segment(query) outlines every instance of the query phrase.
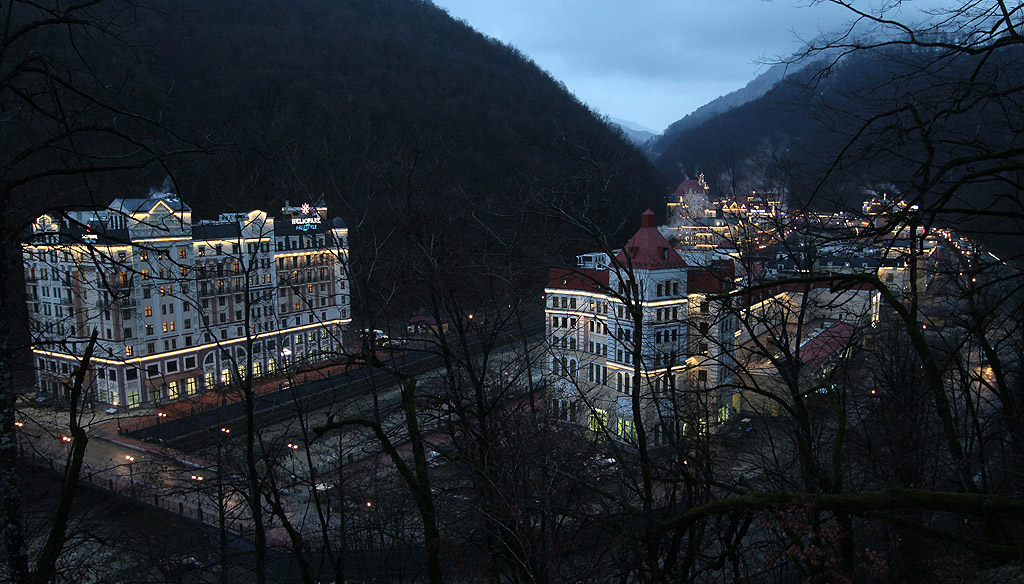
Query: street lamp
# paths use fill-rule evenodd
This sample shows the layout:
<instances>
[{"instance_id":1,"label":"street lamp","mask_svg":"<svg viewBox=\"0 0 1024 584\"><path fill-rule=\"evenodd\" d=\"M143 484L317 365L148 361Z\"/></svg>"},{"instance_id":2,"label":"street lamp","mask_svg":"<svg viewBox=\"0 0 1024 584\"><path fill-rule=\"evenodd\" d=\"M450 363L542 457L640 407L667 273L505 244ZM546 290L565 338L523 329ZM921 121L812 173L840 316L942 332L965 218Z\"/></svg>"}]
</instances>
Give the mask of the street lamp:
<instances>
[{"instance_id":1,"label":"street lamp","mask_svg":"<svg viewBox=\"0 0 1024 584\"><path fill-rule=\"evenodd\" d=\"M295 471L296 467L296 462L294 456L291 459L291 469L290 474L293 481L297 481L297 476ZM287 443L286 448L294 452L299 449L299 445L294 443Z\"/></svg>"},{"instance_id":2,"label":"street lamp","mask_svg":"<svg viewBox=\"0 0 1024 584\"><path fill-rule=\"evenodd\" d=\"M163 433L161 425L162 419L166 418L167 414L164 412L157 412L158 438L161 443L163 443Z\"/></svg>"},{"instance_id":3,"label":"street lamp","mask_svg":"<svg viewBox=\"0 0 1024 584\"><path fill-rule=\"evenodd\" d=\"M133 462L135 461L135 457L129 454L124 456L128 462L130 481L130 490L132 497L135 497L135 492L133 470Z\"/></svg>"}]
</instances>

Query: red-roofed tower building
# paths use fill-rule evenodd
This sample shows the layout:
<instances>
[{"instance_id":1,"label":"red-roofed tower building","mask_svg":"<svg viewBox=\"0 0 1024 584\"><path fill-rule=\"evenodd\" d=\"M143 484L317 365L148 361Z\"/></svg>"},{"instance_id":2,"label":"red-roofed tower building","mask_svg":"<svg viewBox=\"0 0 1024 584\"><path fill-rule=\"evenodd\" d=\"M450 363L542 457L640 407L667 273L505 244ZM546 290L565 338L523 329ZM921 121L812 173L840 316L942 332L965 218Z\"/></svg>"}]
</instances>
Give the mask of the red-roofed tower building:
<instances>
[{"instance_id":1,"label":"red-roofed tower building","mask_svg":"<svg viewBox=\"0 0 1024 584\"><path fill-rule=\"evenodd\" d=\"M691 293L706 294L711 285L705 269L689 266L659 231L652 210L642 213L640 229L615 253L581 255L576 269L552 269L546 289L547 332L551 354L548 370L552 388L551 402L558 417L583 424L627 442L635 439L637 414L642 415L647 431L658 441L666 427L682 428L675 424L681 396L699 380L702 387L721 384L717 371L713 380L692 355L702 345L692 342L695 326L690 317ZM716 413L718 397L712 397L711 417ZM690 277L694 277L699 292L690 291ZM706 423L709 416L706 412L699 417Z\"/></svg>"}]
</instances>

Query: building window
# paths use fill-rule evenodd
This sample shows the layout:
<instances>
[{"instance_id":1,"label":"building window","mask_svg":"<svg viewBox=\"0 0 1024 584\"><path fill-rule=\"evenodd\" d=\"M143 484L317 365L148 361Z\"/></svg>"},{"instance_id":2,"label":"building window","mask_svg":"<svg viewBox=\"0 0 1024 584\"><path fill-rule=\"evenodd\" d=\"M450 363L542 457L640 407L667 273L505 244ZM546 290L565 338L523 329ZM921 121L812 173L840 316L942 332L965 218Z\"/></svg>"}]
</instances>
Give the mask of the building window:
<instances>
[{"instance_id":1,"label":"building window","mask_svg":"<svg viewBox=\"0 0 1024 584\"><path fill-rule=\"evenodd\" d=\"M126 357L130 357L133 356L133 347L129 345L125 347L125 353Z\"/></svg>"},{"instance_id":2,"label":"building window","mask_svg":"<svg viewBox=\"0 0 1024 584\"><path fill-rule=\"evenodd\" d=\"M148 323L145 327L146 335L153 335L154 333L154 326Z\"/></svg>"},{"instance_id":3,"label":"building window","mask_svg":"<svg viewBox=\"0 0 1024 584\"><path fill-rule=\"evenodd\" d=\"M197 394L197 382L195 377L191 377L186 380L186 395L191 396Z\"/></svg>"},{"instance_id":4,"label":"building window","mask_svg":"<svg viewBox=\"0 0 1024 584\"><path fill-rule=\"evenodd\" d=\"M590 414L589 429L596 432L603 431L607 424L607 411L600 409L592 409Z\"/></svg>"},{"instance_id":5,"label":"building window","mask_svg":"<svg viewBox=\"0 0 1024 584\"><path fill-rule=\"evenodd\" d=\"M620 439L629 442L633 442L636 440L635 427L633 421L631 420L619 418L617 425L617 434Z\"/></svg>"},{"instance_id":6,"label":"building window","mask_svg":"<svg viewBox=\"0 0 1024 584\"><path fill-rule=\"evenodd\" d=\"M150 271L145 269L144 268L141 272L142 280L149 280L150 278Z\"/></svg>"}]
</instances>

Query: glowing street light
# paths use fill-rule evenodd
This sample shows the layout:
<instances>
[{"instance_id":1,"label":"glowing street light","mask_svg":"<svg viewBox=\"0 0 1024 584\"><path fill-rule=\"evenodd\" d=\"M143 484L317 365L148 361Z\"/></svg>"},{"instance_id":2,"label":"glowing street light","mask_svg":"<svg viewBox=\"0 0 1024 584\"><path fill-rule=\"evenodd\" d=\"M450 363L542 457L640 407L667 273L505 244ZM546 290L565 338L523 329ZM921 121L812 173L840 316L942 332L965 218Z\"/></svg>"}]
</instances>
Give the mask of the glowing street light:
<instances>
[{"instance_id":1,"label":"glowing street light","mask_svg":"<svg viewBox=\"0 0 1024 584\"><path fill-rule=\"evenodd\" d=\"M128 454L124 456L128 463L129 468L130 486L130 491L132 496L135 497L135 493L133 467L132 463L135 461L135 456Z\"/></svg>"}]
</instances>

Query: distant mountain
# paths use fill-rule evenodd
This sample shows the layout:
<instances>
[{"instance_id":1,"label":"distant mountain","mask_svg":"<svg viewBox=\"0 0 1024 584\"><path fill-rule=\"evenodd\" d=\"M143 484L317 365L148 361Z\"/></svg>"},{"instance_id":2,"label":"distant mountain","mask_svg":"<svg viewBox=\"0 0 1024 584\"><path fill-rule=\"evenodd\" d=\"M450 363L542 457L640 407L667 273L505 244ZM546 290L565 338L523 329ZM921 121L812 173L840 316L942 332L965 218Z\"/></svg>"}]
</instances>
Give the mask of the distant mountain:
<instances>
[{"instance_id":1,"label":"distant mountain","mask_svg":"<svg viewBox=\"0 0 1024 584\"><path fill-rule=\"evenodd\" d=\"M962 56L950 62L938 61L928 51L900 48L871 53L861 52L844 57L836 66L824 70L820 61L794 71L768 71L739 92L709 104L671 126L654 146L655 165L675 184L702 171L714 194L729 194L764 188L788 191L799 199L820 188L822 177L829 176L827 187L837 197L856 200L865 185L876 183L894 184L904 192L910 191L924 163L939 169L958 155L951 145L963 144L961 151L997 152L1018 147L1020 141L1004 108L986 107L984 101L970 102L970 107L952 106L965 82L978 69L974 89L992 93L1011 92L1024 80L1021 50L1006 50L997 61ZM915 125L914 114L928 124L929 138L943 148L931 154ZM947 175L952 185L956 175Z\"/></svg>"},{"instance_id":2,"label":"distant mountain","mask_svg":"<svg viewBox=\"0 0 1024 584\"><path fill-rule=\"evenodd\" d=\"M799 69L779 64L771 67L765 72L759 75L742 88L721 96L702 106L670 125L653 145L653 150L655 157L681 133L695 127L716 116L760 97L772 89L788 74Z\"/></svg>"},{"instance_id":3,"label":"distant mountain","mask_svg":"<svg viewBox=\"0 0 1024 584\"><path fill-rule=\"evenodd\" d=\"M628 139L635 145L643 150L648 149L661 134L651 129L635 123L617 118L607 117L608 122L619 128Z\"/></svg>"}]
</instances>

